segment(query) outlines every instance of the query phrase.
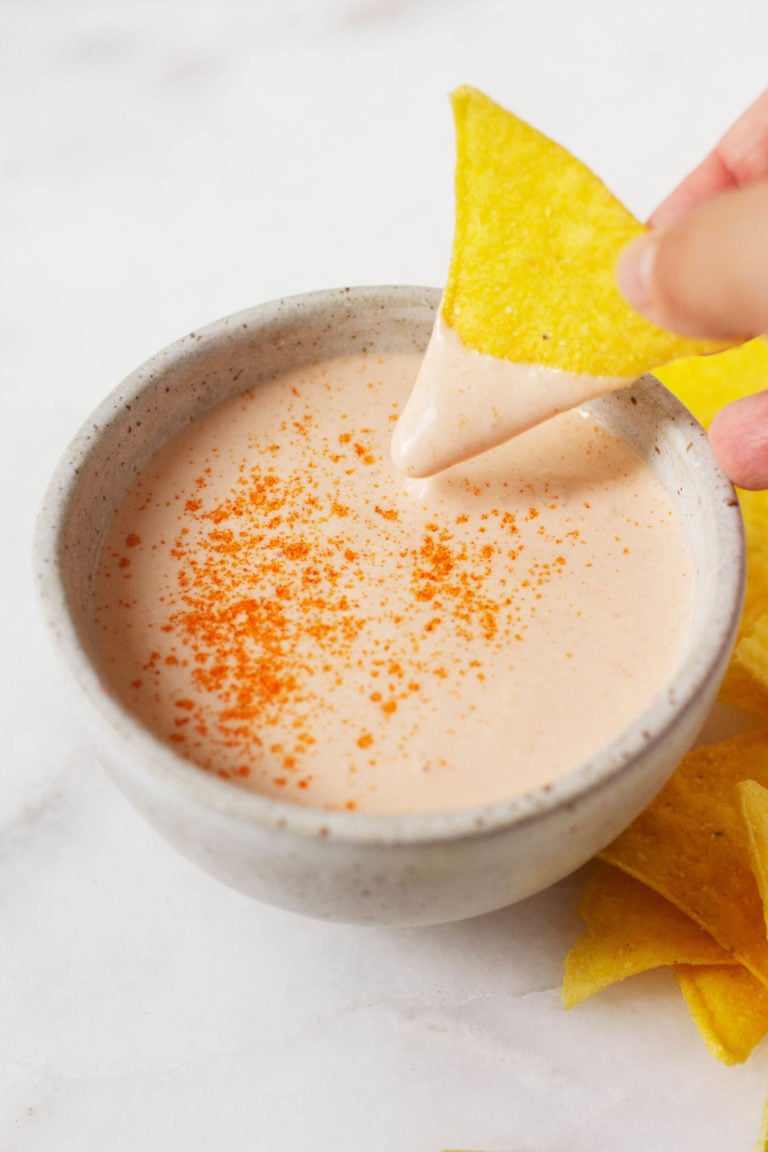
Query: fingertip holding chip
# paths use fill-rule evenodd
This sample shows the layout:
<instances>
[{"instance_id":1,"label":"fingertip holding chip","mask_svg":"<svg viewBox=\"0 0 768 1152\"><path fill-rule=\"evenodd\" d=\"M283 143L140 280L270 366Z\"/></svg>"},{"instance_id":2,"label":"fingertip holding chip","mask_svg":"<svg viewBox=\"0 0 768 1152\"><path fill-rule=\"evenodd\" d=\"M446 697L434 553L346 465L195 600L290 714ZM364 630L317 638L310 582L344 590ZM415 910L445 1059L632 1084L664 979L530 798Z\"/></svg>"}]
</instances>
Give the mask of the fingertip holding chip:
<instances>
[{"instance_id":1,"label":"fingertip holding chip","mask_svg":"<svg viewBox=\"0 0 768 1152\"><path fill-rule=\"evenodd\" d=\"M673 359L714 351L727 345L681 338L661 329L634 311L620 294L614 277L618 256L626 244L647 231L587 166L559 145L474 88L463 85L452 96L456 133L456 221L451 263L441 306L442 317L468 348L518 363L541 365L596 377L637 377Z\"/></svg>"}]
</instances>

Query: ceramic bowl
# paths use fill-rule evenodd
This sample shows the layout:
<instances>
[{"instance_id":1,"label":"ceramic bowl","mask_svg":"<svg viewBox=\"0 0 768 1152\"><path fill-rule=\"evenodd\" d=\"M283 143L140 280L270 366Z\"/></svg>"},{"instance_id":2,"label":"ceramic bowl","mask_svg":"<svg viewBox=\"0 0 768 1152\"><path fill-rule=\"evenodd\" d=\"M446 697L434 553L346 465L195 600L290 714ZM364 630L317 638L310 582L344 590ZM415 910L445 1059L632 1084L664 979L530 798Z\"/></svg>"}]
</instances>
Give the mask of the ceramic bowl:
<instances>
[{"instance_id":1,"label":"ceramic bowl","mask_svg":"<svg viewBox=\"0 0 768 1152\"><path fill-rule=\"evenodd\" d=\"M409 925L451 921L494 910L537 892L571 872L614 838L656 794L693 741L714 700L733 642L742 600L744 557L741 518L734 491L711 458L704 433L687 411L654 379L591 405L600 420L629 440L660 477L685 524L695 561L694 619L678 674L614 742L552 787L482 808L424 815L385 815L312 809L246 792L187 762L153 736L110 693L97 672L91 615L92 582L105 529L118 499L135 474L164 441L212 405L279 372L363 347L378 353L425 348L439 297L435 290L399 287L325 291L266 304L217 322L182 339L155 356L124 381L94 413L66 453L52 481L38 524L36 558L45 610L71 680L90 707L108 768L125 794L171 844L210 873L259 900L324 919Z\"/></svg>"}]
</instances>

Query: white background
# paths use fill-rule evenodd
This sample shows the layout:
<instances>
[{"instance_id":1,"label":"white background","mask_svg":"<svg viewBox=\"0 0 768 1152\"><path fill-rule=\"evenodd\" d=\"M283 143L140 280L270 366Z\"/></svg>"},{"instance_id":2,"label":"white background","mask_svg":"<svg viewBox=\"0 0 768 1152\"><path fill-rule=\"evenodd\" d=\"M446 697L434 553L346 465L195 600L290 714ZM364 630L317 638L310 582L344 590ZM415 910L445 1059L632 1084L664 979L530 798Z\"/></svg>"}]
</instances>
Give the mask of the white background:
<instances>
[{"instance_id":1,"label":"white background","mask_svg":"<svg viewBox=\"0 0 768 1152\"><path fill-rule=\"evenodd\" d=\"M69 437L106 392L155 349L214 318L278 295L351 283L442 283L451 239L453 143L447 92L469 81L571 147L642 217L703 153L768 80L768 6L764 0L645 0L641 6L614 0L304 0L185 2L0 0L0 274L2 573L0 816L0 1147L4 1152L243 1149L276 1152L438 1152L447 1147L504 1152L749 1152L755 1139L768 1068L765 1044L744 1068L724 1069L703 1050L669 973L650 973L565 1015L558 995L561 961L577 930L578 877L518 907L465 924L425 930L372 930L320 924L251 903L178 859L130 809L99 768L37 616L30 555L32 525L47 479Z\"/></svg>"}]
</instances>

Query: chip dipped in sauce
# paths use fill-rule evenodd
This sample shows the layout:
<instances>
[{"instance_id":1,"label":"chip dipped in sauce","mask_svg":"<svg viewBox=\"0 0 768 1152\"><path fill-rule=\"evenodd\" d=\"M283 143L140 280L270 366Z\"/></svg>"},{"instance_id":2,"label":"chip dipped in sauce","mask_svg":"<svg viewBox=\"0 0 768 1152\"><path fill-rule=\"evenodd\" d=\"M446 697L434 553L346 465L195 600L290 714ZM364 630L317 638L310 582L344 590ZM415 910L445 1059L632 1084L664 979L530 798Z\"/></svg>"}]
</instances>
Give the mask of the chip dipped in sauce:
<instances>
[{"instance_id":1,"label":"chip dipped in sauce","mask_svg":"<svg viewBox=\"0 0 768 1152\"><path fill-rule=\"evenodd\" d=\"M392 452L396 467L406 475L428 476L490 448L561 412L630 383L659 365L722 348L723 344L683 339L659 328L629 308L615 284L615 265L623 245L647 231L588 168L567 151L475 89L465 85L452 95L457 145L455 233L449 271L434 332L422 369L394 434Z\"/></svg>"}]
</instances>

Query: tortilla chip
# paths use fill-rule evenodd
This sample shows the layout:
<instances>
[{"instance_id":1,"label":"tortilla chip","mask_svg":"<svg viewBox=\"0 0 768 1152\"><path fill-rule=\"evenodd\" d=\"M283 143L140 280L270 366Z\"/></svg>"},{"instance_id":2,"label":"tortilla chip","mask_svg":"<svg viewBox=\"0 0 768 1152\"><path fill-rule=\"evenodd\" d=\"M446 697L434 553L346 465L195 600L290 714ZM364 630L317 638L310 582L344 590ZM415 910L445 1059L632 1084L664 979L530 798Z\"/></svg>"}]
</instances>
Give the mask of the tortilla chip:
<instances>
[{"instance_id":1,"label":"tortilla chip","mask_svg":"<svg viewBox=\"0 0 768 1152\"><path fill-rule=\"evenodd\" d=\"M721 690L721 697L731 703L768 717L768 615L765 610L768 599L768 492L740 492L739 497L745 522L748 559L748 576L744 609L734 654ZM655 375L683 402L704 426L708 427L715 414L729 402L768 389L768 339L758 338L744 345L710 357L679 360L656 371Z\"/></svg>"},{"instance_id":2,"label":"tortilla chip","mask_svg":"<svg viewBox=\"0 0 768 1152\"><path fill-rule=\"evenodd\" d=\"M736 785L748 776L768 788L768 733L763 730L690 752L660 794L637 820L601 854L602 859L646 884L683 911L768 987L768 946L759 891L751 869L748 838L736 799Z\"/></svg>"},{"instance_id":3,"label":"tortilla chip","mask_svg":"<svg viewBox=\"0 0 768 1152\"><path fill-rule=\"evenodd\" d=\"M745 627L750 630L766 610L766 597L768 590L768 492L739 491L739 497L745 524L748 558L748 582L744 616Z\"/></svg>"},{"instance_id":4,"label":"tortilla chip","mask_svg":"<svg viewBox=\"0 0 768 1152\"><path fill-rule=\"evenodd\" d=\"M721 692L723 698L768 716L768 614L765 609L768 604L768 492L740 492L739 497L744 518L747 553L747 580L744 605L739 632L729 668Z\"/></svg>"},{"instance_id":5,"label":"tortilla chip","mask_svg":"<svg viewBox=\"0 0 768 1152\"><path fill-rule=\"evenodd\" d=\"M734 659L737 665L742 667L761 685L768 683L768 615L762 615L755 622L749 631L739 642L734 652Z\"/></svg>"},{"instance_id":6,"label":"tortilla chip","mask_svg":"<svg viewBox=\"0 0 768 1152\"><path fill-rule=\"evenodd\" d=\"M723 700L763 716L768 716L768 615L764 614L750 624L745 610L740 627L740 632L719 694ZM748 579L748 597L750 585L758 584L757 575ZM768 598L768 585L762 596Z\"/></svg>"},{"instance_id":7,"label":"tortilla chip","mask_svg":"<svg viewBox=\"0 0 768 1152\"><path fill-rule=\"evenodd\" d=\"M660 966L691 965L724 965L737 963L710 936L670 903L649 888L613 867L602 864L586 884L579 907L579 912L587 927L566 958L562 992L563 1006L570 1008L606 987L628 977Z\"/></svg>"},{"instance_id":8,"label":"tortilla chip","mask_svg":"<svg viewBox=\"0 0 768 1152\"><path fill-rule=\"evenodd\" d=\"M765 927L768 935L768 789L753 780L746 780L736 785L740 811L746 831L752 868L762 900Z\"/></svg>"},{"instance_id":9,"label":"tortilla chip","mask_svg":"<svg viewBox=\"0 0 768 1152\"><path fill-rule=\"evenodd\" d=\"M679 338L657 327L628 307L615 284L616 257L627 242L648 230L629 213L588 168L558 145L473 88L464 86L452 95L457 136L456 223L452 257L441 309L443 317L467 347L503 359L558 368L599 377L635 377L676 358L721 349L727 345Z\"/></svg>"},{"instance_id":10,"label":"tortilla chip","mask_svg":"<svg viewBox=\"0 0 768 1152\"><path fill-rule=\"evenodd\" d=\"M706 429L716 414L728 402L768 389L768 340L762 337L712 356L680 359L654 371L654 375L681 400Z\"/></svg>"},{"instance_id":11,"label":"tortilla chip","mask_svg":"<svg viewBox=\"0 0 768 1152\"><path fill-rule=\"evenodd\" d=\"M690 753L656 801L601 856L636 879L636 896L610 898L611 879L596 877L583 896L589 930L568 956L563 994L566 1007L631 972L641 970L644 962L663 957L663 941L656 940L654 930L668 942L668 956L681 941L663 909L667 900L697 924L743 965L699 962L671 962L695 1022L709 1050L725 1064L743 1063L768 1030L768 733L759 731ZM742 493L749 557L747 600L739 637L721 695L736 705L768 716L768 532L768 493ZM744 348L703 361L688 361L657 373L706 424L725 402L767 386L768 342L755 340ZM642 881L663 897L642 927L643 886ZM768 1152L768 1101L757 1149Z\"/></svg>"},{"instance_id":12,"label":"tortilla chip","mask_svg":"<svg viewBox=\"0 0 768 1152\"><path fill-rule=\"evenodd\" d=\"M740 492L739 496L745 523L747 554L747 579L744 605L739 632L729 668L721 692L724 699L751 709L763 716L768 716L768 607L768 492Z\"/></svg>"},{"instance_id":13,"label":"tortilla chip","mask_svg":"<svg viewBox=\"0 0 768 1152\"><path fill-rule=\"evenodd\" d=\"M718 1059L728 1065L744 1062L755 1047L768 1032L768 990L749 972L741 966L698 966L680 965L675 970L679 984L695 1022L710 1052Z\"/></svg>"}]
</instances>

